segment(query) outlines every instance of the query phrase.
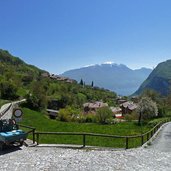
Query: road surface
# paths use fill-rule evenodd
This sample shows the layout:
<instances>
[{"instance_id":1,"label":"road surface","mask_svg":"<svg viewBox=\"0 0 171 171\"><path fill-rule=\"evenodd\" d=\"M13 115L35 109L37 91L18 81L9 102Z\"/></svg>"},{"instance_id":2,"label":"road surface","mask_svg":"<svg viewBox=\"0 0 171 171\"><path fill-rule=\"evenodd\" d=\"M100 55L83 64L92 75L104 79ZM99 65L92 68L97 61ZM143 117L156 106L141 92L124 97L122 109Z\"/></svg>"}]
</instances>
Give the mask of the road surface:
<instances>
[{"instance_id":1,"label":"road surface","mask_svg":"<svg viewBox=\"0 0 171 171\"><path fill-rule=\"evenodd\" d=\"M161 130L156 138L149 147L149 148L154 149L158 151L164 152L168 152L171 153L171 122L170 122L166 124Z\"/></svg>"}]
</instances>

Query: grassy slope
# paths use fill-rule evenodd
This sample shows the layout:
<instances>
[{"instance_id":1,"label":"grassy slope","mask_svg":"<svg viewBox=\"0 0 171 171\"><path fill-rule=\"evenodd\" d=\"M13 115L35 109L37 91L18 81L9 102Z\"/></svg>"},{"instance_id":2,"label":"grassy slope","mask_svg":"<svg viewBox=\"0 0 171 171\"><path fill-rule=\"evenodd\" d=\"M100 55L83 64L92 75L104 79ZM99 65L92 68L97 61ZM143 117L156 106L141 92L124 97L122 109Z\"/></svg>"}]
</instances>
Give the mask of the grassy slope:
<instances>
[{"instance_id":1,"label":"grassy slope","mask_svg":"<svg viewBox=\"0 0 171 171\"><path fill-rule=\"evenodd\" d=\"M23 124L35 127L37 131L66 132L83 132L100 133L105 134L122 135L126 136L127 135L136 135L141 134L141 129L144 133L145 132L150 129L148 127L144 127L142 128L131 122L126 123L121 123L113 125L103 125L91 123L82 123L62 122L48 119L46 116L41 113L33 111L29 109L25 108L23 108L24 114L22 124ZM67 135L54 136L50 135L52 136L41 136L40 143L50 143L69 144L82 144L82 136L65 136ZM100 138L98 137L86 137L86 144L88 145L116 147L125 147L125 139ZM133 139L134 140L130 140L130 147L140 146L140 138L139 140Z\"/></svg>"}]
</instances>

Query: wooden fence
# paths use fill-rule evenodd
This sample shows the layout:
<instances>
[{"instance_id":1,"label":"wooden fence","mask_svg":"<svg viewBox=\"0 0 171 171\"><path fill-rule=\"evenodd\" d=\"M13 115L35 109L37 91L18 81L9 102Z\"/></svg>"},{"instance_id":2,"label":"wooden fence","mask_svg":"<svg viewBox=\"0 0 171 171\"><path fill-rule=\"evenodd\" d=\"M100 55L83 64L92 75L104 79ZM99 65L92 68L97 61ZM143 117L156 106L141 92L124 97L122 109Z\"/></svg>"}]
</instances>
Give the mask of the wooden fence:
<instances>
[{"instance_id":1,"label":"wooden fence","mask_svg":"<svg viewBox=\"0 0 171 171\"><path fill-rule=\"evenodd\" d=\"M129 148L129 143L131 139L139 139L141 140L139 146L143 145L145 143L154 135L164 122L162 122L158 124L149 131L143 134L132 136L120 136L114 135L102 134L88 133L72 132L35 132L35 128L32 132L33 132L33 142L35 142L35 138L36 136L37 145L39 144L40 140L40 134L41 136L44 135L63 135L78 136L82 136L82 147L85 147L86 145L86 139L88 136L101 137L105 137L115 139L122 139L126 142L123 144L125 144L124 148L127 149Z\"/></svg>"}]
</instances>

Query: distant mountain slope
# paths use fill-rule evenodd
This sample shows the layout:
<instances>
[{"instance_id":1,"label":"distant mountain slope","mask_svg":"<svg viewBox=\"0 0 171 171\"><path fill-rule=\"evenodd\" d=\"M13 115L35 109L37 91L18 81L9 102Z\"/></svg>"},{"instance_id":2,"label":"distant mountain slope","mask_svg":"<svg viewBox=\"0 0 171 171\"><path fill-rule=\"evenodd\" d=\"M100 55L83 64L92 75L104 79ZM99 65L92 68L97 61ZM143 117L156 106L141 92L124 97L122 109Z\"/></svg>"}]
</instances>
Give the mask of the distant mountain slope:
<instances>
[{"instance_id":1,"label":"distant mountain slope","mask_svg":"<svg viewBox=\"0 0 171 171\"><path fill-rule=\"evenodd\" d=\"M159 64L158 65L152 72L149 76L143 83L140 87L135 93L135 94L139 94L141 93L146 89L152 89L158 92L162 95L168 95L171 84L171 60L168 60Z\"/></svg>"},{"instance_id":2,"label":"distant mountain slope","mask_svg":"<svg viewBox=\"0 0 171 171\"><path fill-rule=\"evenodd\" d=\"M20 78L21 77L25 76L34 77L32 78L40 76L43 73L47 71L45 71L40 69L32 65L27 64L19 58L17 57L12 56L7 50L4 50L0 49L0 74L7 74L5 73L10 72L12 74L19 74Z\"/></svg>"},{"instance_id":3,"label":"distant mountain slope","mask_svg":"<svg viewBox=\"0 0 171 171\"><path fill-rule=\"evenodd\" d=\"M122 64L118 65L113 63L114 64L108 64L94 65L64 72L62 75L76 80L79 82L82 78L86 84L91 84L92 80L93 81L95 86L97 86L105 88L116 92L121 95L129 95L136 91L141 84L148 76L151 72L152 71L151 69L143 68L135 70L133 70Z\"/></svg>"}]
</instances>

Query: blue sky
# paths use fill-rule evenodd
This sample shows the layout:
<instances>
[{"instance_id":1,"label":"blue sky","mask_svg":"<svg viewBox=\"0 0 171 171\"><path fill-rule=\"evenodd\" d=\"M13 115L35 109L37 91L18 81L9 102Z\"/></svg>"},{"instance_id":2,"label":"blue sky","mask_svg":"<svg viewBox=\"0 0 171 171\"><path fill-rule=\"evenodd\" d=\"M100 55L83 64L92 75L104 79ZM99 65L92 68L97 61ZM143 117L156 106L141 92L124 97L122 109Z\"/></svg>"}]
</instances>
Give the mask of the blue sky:
<instances>
[{"instance_id":1,"label":"blue sky","mask_svg":"<svg viewBox=\"0 0 171 171\"><path fill-rule=\"evenodd\" d=\"M28 63L35 65L52 73L59 74L67 70L84 66L91 64L98 64L109 61L120 64L121 63L133 68L148 67L155 67L158 63L171 58L171 0L0 0L0 48L7 50L14 55L19 57Z\"/></svg>"}]
</instances>

